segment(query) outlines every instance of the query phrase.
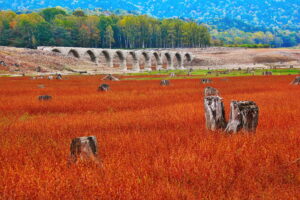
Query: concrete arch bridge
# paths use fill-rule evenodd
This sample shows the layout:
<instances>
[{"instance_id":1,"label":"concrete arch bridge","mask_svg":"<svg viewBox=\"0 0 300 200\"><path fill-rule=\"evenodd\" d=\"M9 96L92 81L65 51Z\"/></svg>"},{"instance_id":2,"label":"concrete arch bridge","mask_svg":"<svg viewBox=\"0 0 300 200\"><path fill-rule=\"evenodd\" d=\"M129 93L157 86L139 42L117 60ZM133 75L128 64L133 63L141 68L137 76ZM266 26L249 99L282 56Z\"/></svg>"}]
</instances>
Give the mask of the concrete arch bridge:
<instances>
[{"instance_id":1,"label":"concrete arch bridge","mask_svg":"<svg viewBox=\"0 0 300 200\"><path fill-rule=\"evenodd\" d=\"M84 59L93 62L99 66L114 68L118 68L124 71L147 71L165 69L171 70L174 69L186 69L186 67L193 59L193 55L188 52L181 52L173 50L132 50L110 49L89 48L67 47L46 47L38 47L38 50L60 53L65 56L71 56L80 59Z\"/></svg>"}]
</instances>

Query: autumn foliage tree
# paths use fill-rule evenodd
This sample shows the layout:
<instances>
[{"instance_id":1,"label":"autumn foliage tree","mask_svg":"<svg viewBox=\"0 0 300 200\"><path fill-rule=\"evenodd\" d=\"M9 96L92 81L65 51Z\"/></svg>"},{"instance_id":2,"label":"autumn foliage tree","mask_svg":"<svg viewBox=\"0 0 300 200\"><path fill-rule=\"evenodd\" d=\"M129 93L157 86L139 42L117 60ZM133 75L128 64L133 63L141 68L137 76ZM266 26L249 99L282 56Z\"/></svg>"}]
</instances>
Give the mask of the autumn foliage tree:
<instances>
[{"instance_id":1,"label":"autumn foliage tree","mask_svg":"<svg viewBox=\"0 0 300 200\"><path fill-rule=\"evenodd\" d=\"M161 20L144 15L128 15L120 16L114 15L106 16L102 15L98 16L85 14L82 10L77 10L70 14L60 8L48 8L36 13L22 14L18 15L10 11L0 11L0 45L6 45L32 48L43 45L48 46L70 46L104 48L156 48L195 47L204 47L210 45L210 35L206 26L198 24L194 22L188 22L178 19L165 19Z\"/></svg>"}]
</instances>

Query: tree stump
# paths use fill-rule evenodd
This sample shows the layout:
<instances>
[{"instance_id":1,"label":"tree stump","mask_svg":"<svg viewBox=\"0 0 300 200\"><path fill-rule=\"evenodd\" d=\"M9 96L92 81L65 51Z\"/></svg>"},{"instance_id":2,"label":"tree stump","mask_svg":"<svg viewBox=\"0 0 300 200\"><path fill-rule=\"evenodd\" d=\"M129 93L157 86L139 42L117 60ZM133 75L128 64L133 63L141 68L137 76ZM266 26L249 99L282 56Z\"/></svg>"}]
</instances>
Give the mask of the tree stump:
<instances>
[{"instance_id":1,"label":"tree stump","mask_svg":"<svg viewBox=\"0 0 300 200\"><path fill-rule=\"evenodd\" d=\"M300 76L299 76L295 78L291 83L293 85L300 85Z\"/></svg>"},{"instance_id":2,"label":"tree stump","mask_svg":"<svg viewBox=\"0 0 300 200\"><path fill-rule=\"evenodd\" d=\"M218 129L225 129L226 126L225 113L223 102L221 97L217 96L206 96L204 99L205 116L206 122L206 128L209 130L214 131Z\"/></svg>"},{"instance_id":3,"label":"tree stump","mask_svg":"<svg viewBox=\"0 0 300 200\"><path fill-rule=\"evenodd\" d=\"M169 76L171 77L175 77L176 76L174 72L172 72L172 74L171 72Z\"/></svg>"},{"instance_id":4,"label":"tree stump","mask_svg":"<svg viewBox=\"0 0 300 200\"><path fill-rule=\"evenodd\" d=\"M272 72L270 71L265 71L261 74L264 75L272 75Z\"/></svg>"},{"instance_id":5,"label":"tree stump","mask_svg":"<svg viewBox=\"0 0 300 200\"><path fill-rule=\"evenodd\" d=\"M98 91L102 91L107 92L110 88L111 87L107 84L103 84L99 86Z\"/></svg>"},{"instance_id":6,"label":"tree stump","mask_svg":"<svg viewBox=\"0 0 300 200\"><path fill-rule=\"evenodd\" d=\"M62 80L62 75L60 74L59 73L56 77L57 80Z\"/></svg>"},{"instance_id":7,"label":"tree stump","mask_svg":"<svg viewBox=\"0 0 300 200\"><path fill-rule=\"evenodd\" d=\"M209 87L209 86L205 88L204 91L204 95L205 97L210 96L219 96L219 91L216 89L212 87Z\"/></svg>"},{"instance_id":8,"label":"tree stump","mask_svg":"<svg viewBox=\"0 0 300 200\"><path fill-rule=\"evenodd\" d=\"M86 137L80 137L72 139L72 141L70 147L70 160L72 163L76 163L79 160L90 160L98 162L98 147L97 140L95 136L90 136Z\"/></svg>"},{"instance_id":9,"label":"tree stump","mask_svg":"<svg viewBox=\"0 0 300 200\"><path fill-rule=\"evenodd\" d=\"M255 132L258 124L259 110L259 109L255 102L251 101L232 101L230 105L230 109L231 109L230 113L230 117L229 121L225 130L225 132L230 133L236 133L241 130L248 132Z\"/></svg>"},{"instance_id":10,"label":"tree stump","mask_svg":"<svg viewBox=\"0 0 300 200\"><path fill-rule=\"evenodd\" d=\"M42 95L37 98L41 101L47 101L52 99L52 96L46 95Z\"/></svg>"},{"instance_id":11,"label":"tree stump","mask_svg":"<svg viewBox=\"0 0 300 200\"><path fill-rule=\"evenodd\" d=\"M169 86L170 82L169 80L161 80L160 85L163 86Z\"/></svg>"},{"instance_id":12,"label":"tree stump","mask_svg":"<svg viewBox=\"0 0 300 200\"><path fill-rule=\"evenodd\" d=\"M37 72L41 72L42 70L43 69L39 66L37 67L36 67L35 71Z\"/></svg>"},{"instance_id":13,"label":"tree stump","mask_svg":"<svg viewBox=\"0 0 300 200\"><path fill-rule=\"evenodd\" d=\"M42 89L46 87L42 84L39 84L37 87Z\"/></svg>"},{"instance_id":14,"label":"tree stump","mask_svg":"<svg viewBox=\"0 0 300 200\"><path fill-rule=\"evenodd\" d=\"M117 81L119 81L119 79L111 74L109 74L103 78L101 79L104 80Z\"/></svg>"},{"instance_id":15,"label":"tree stump","mask_svg":"<svg viewBox=\"0 0 300 200\"><path fill-rule=\"evenodd\" d=\"M202 84L211 83L213 81L210 79L201 79Z\"/></svg>"}]
</instances>

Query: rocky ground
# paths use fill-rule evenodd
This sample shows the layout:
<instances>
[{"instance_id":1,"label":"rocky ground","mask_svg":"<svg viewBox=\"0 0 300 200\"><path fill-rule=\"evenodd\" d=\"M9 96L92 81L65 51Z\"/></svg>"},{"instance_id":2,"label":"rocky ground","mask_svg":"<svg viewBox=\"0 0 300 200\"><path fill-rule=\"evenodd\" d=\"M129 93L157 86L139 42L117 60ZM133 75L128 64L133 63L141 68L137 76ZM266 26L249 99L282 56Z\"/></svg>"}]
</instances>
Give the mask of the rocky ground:
<instances>
[{"instance_id":1,"label":"rocky ground","mask_svg":"<svg viewBox=\"0 0 300 200\"><path fill-rule=\"evenodd\" d=\"M95 63L70 57L61 56L59 54L30 49L7 47L0 47L0 75L22 75L51 74L55 73L70 74L78 73L87 74L91 74L122 73L119 69L115 68L111 69L103 66L97 66ZM283 67L289 67L300 68L300 49L256 49L234 48L221 48L211 47L213 48L197 49L174 49L174 51L181 51L192 52L194 55L194 59L189 67L204 69L226 69L255 67L256 68Z\"/></svg>"}]
</instances>

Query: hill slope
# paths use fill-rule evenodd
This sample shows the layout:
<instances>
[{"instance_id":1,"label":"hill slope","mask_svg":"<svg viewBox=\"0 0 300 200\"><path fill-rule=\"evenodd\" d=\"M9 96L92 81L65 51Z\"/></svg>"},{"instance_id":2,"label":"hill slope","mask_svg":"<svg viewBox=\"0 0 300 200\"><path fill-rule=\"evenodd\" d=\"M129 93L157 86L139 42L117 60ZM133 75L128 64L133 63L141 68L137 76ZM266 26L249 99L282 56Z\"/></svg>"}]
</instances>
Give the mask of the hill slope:
<instances>
[{"instance_id":1,"label":"hill slope","mask_svg":"<svg viewBox=\"0 0 300 200\"><path fill-rule=\"evenodd\" d=\"M242 21L253 26L287 29L300 30L300 7L299 0L270 0L266 1L254 0L190 0L113 0L115 1L107 0L53 0L49 1L39 0L0 0L0 9L9 9L16 10L33 9L58 6L66 7L72 9L83 8L87 8L91 9L96 8L102 8L106 10L111 10L122 9L130 11L137 11L143 14L147 14L158 17L173 17L192 18L206 23L219 21L219 19L228 18Z\"/></svg>"}]
</instances>

